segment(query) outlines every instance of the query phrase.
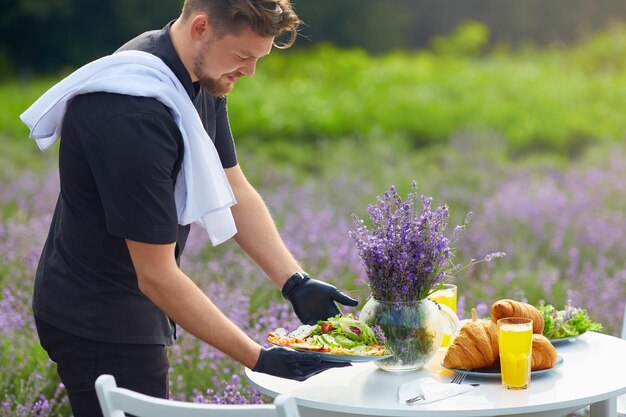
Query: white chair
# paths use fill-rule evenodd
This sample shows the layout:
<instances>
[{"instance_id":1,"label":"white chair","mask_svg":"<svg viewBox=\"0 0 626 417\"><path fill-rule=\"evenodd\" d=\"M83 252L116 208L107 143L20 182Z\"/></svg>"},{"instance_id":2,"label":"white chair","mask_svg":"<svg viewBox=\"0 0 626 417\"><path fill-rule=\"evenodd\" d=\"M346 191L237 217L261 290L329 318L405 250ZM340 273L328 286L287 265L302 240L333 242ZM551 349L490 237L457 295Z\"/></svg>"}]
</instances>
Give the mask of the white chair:
<instances>
[{"instance_id":1,"label":"white chair","mask_svg":"<svg viewBox=\"0 0 626 417\"><path fill-rule=\"evenodd\" d=\"M117 387L116 382L113 376L104 374L98 377L95 383L96 391L104 417L125 417L125 412L140 417L265 417L299 417L298 409L294 398L283 395L278 396L272 404L227 405L209 404L200 404L162 399L138 393L128 389Z\"/></svg>"},{"instance_id":2,"label":"white chair","mask_svg":"<svg viewBox=\"0 0 626 417\"><path fill-rule=\"evenodd\" d=\"M626 304L624 310L624 315L622 323L621 337L622 339L626 339Z\"/></svg>"},{"instance_id":3,"label":"white chair","mask_svg":"<svg viewBox=\"0 0 626 417\"><path fill-rule=\"evenodd\" d=\"M617 397L617 412L619 417L626 417L626 394ZM625 305L621 333L621 338L626 340L626 307Z\"/></svg>"}]
</instances>

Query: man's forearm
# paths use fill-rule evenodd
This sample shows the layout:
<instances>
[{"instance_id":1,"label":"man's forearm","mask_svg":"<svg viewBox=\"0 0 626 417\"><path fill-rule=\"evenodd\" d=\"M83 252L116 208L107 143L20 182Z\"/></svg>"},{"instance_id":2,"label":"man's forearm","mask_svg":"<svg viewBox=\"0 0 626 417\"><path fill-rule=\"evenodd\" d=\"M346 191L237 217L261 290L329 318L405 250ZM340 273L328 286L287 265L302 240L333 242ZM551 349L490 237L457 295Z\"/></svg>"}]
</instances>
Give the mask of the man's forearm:
<instances>
[{"instance_id":1,"label":"man's forearm","mask_svg":"<svg viewBox=\"0 0 626 417\"><path fill-rule=\"evenodd\" d=\"M138 281L141 291L156 305L179 325L190 333L225 353L244 365L252 369L255 365L260 353L261 346L250 338L221 312L213 303L175 264L173 253L173 245L153 245L136 242L127 241L132 259L138 274Z\"/></svg>"},{"instance_id":2,"label":"man's forearm","mask_svg":"<svg viewBox=\"0 0 626 417\"><path fill-rule=\"evenodd\" d=\"M277 287L281 288L287 279L296 272L302 271L301 266L293 256L283 242L267 207L260 195L247 181L239 169L233 174L234 167L226 171L236 196L237 203L232 209L233 216L238 230L235 239L238 244L257 265L270 277Z\"/></svg>"},{"instance_id":3,"label":"man's forearm","mask_svg":"<svg viewBox=\"0 0 626 417\"><path fill-rule=\"evenodd\" d=\"M238 166L225 170L238 203L231 209L238 231L235 239L243 249L265 272L275 283L292 305L297 316L304 324L313 324L320 320L325 320L340 313L337 303L354 307L359 302L342 293L335 286L295 273L303 270L291 254L282 240L267 208L261 197L247 181ZM284 289L285 284L289 279L289 285Z\"/></svg>"}]
</instances>

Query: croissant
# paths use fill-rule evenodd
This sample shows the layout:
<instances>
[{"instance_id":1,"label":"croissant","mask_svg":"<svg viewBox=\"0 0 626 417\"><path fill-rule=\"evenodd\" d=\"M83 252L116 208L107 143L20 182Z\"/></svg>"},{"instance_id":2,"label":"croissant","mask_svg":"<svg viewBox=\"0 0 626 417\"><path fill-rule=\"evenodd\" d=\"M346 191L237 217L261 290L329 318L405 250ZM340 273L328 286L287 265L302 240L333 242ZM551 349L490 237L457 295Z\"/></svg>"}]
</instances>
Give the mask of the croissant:
<instances>
[{"instance_id":1,"label":"croissant","mask_svg":"<svg viewBox=\"0 0 626 417\"><path fill-rule=\"evenodd\" d=\"M531 370L533 371L552 368L557 363L557 351L549 340L541 334L532 334L532 349Z\"/></svg>"},{"instance_id":2,"label":"croissant","mask_svg":"<svg viewBox=\"0 0 626 417\"><path fill-rule=\"evenodd\" d=\"M497 322L498 319L508 317L521 317L528 318L533 320L533 333L542 335L544 327L544 320L540 311L535 307L529 304L509 299L502 299L491 305L491 316L493 323Z\"/></svg>"},{"instance_id":3,"label":"croissant","mask_svg":"<svg viewBox=\"0 0 626 417\"><path fill-rule=\"evenodd\" d=\"M447 368L468 370L480 368L492 365L499 359L499 352L496 325L490 321L482 320L480 321L471 321L467 323L462 327L450 346L444 358L443 366Z\"/></svg>"}]
</instances>

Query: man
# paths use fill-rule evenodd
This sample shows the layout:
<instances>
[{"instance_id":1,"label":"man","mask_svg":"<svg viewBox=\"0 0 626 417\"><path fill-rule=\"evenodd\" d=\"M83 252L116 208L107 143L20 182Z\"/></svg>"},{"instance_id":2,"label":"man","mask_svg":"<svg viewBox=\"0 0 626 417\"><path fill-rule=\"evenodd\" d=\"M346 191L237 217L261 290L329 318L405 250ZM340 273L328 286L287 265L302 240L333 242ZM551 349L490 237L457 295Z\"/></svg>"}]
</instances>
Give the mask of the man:
<instances>
[{"instance_id":1,"label":"man","mask_svg":"<svg viewBox=\"0 0 626 417\"><path fill-rule=\"evenodd\" d=\"M225 317L203 292L178 267L190 224L180 224L180 202L176 193L183 177L188 188L192 180L203 185L204 178L193 178L186 158L196 157L194 149L185 147L193 141L183 124L190 119L183 108L181 117L161 98L121 93L115 86L110 90L98 90L74 95L59 118L59 126L50 129L62 133L59 156L61 191L36 276L33 306L40 341L53 361L66 388L75 417L101 415L94 390L94 381L101 373L113 374L120 386L163 398L168 396L166 347L175 341L175 323L250 368L274 375L301 380L338 364L322 362L319 354L298 352L282 347L263 349ZM237 161L228 121L225 96L241 76L254 76L257 61L269 53L277 36L290 33L288 42L278 47L289 47L294 41L299 21L288 0L185 0L181 16L160 31L147 32L124 45L120 51L141 50L159 58L176 77L175 82L193 104L192 110L213 142L222 166L210 168L225 176L237 203L229 209L237 229L235 240L284 294L303 323L312 323L340 312L335 302L355 306L358 302L341 293L334 286L309 278L284 245L262 199L246 179ZM224 227L221 221L204 223L207 229ZM141 87L129 82L129 90ZM122 51L110 57L125 55Z\"/></svg>"}]
</instances>

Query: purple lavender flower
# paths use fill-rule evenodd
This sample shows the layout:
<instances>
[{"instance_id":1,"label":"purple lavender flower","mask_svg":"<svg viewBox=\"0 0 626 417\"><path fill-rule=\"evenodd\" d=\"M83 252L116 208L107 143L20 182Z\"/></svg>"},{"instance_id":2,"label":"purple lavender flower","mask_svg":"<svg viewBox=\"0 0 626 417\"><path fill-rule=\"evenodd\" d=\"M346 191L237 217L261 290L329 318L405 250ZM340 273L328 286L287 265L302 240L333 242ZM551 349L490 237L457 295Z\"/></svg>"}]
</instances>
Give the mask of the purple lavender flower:
<instances>
[{"instance_id":1,"label":"purple lavender flower","mask_svg":"<svg viewBox=\"0 0 626 417\"><path fill-rule=\"evenodd\" d=\"M386 338L384 333L382 329L379 325L372 325L371 328L379 344L384 345L386 342Z\"/></svg>"},{"instance_id":2,"label":"purple lavender flower","mask_svg":"<svg viewBox=\"0 0 626 417\"><path fill-rule=\"evenodd\" d=\"M376 204L369 205L368 213L373 226L369 229L364 220L352 215L357 229L348 232L356 244L359 255L366 271L373 297L378 300L400 302L419 300L431 294L446 277L450 277L462 270L483 260L487 261L505 255L500 252L490 254L478 261L472 260L466 265L455 265L451 260L454 251L451 244L457 241L471 217L471 213L467 216L463 225L457 225L449 238L445 233L448 223L449 213L447 205L432 208L432 197L418 196L415 182L412 183L413 192L409 194L406 200L402 200L394 186L376 199ZM421 200L423 208L421 214L416 208L417 199Z\"/></svg>"}]
</instances>

